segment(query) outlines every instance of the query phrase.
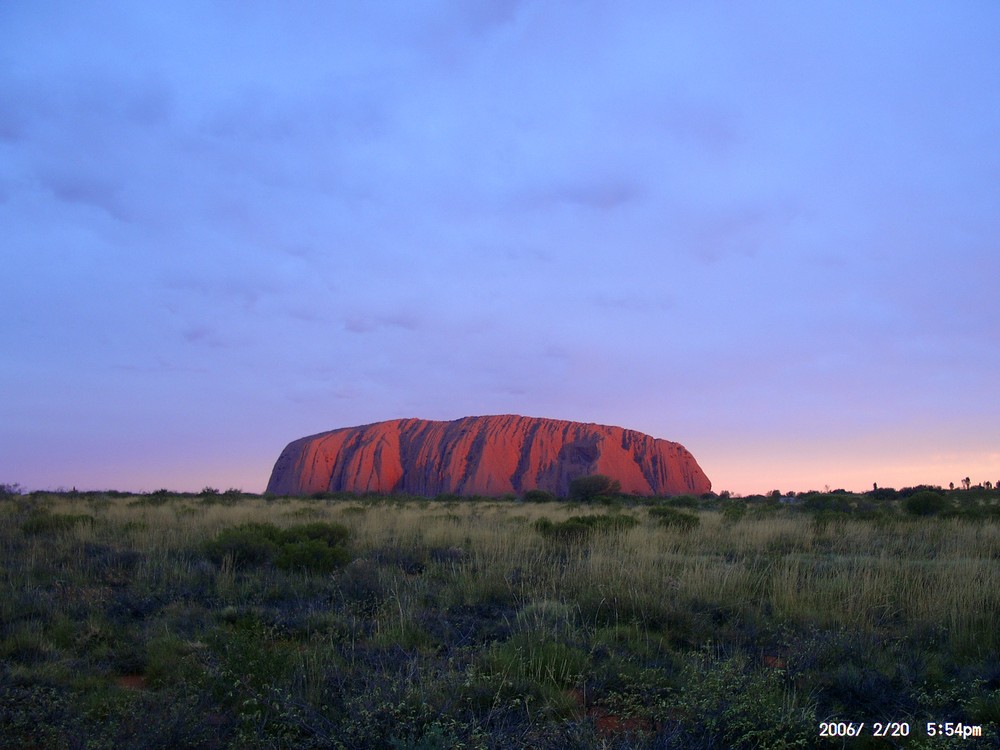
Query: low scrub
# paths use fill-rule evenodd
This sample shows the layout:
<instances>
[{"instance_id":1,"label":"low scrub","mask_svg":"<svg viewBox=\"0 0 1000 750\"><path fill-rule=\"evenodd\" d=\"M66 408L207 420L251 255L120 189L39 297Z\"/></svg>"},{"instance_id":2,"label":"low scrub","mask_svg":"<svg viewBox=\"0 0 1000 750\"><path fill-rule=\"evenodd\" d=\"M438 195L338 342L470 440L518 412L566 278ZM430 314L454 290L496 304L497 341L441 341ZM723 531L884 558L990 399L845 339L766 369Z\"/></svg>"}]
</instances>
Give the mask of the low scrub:
<instances>
[{"instance_id":1,"label":"low scrub","mask_svg":"<svg viewBox=\"0 0 1000 750\"><path fill-rule=\"evenodd\" d=\"M535 503L542 502L554 502L558 499L554 493L539 489L531 489L524 492L522 501Z\"/></svg>"},{"instance_id":2,"label":"low scrub","mask_svg":"<svg viewBox=\"0 0 1000 750\"><path fill-rule=\"evenodd\" d=\"M578 684L589 671L589 656L587 652L576 647L550 638L540 637L533 633L523 633L515 636L508 641L493 644L486 654L485 659L488 671L504 676L516 684L521 681L531 684L570 688Z\"/></svg>"},{"instance_id":3,"label":"low scrub","mask_svg":"<svg viewBox=\"0 0 1000 750\"><path fill-rule=\"evenodd\" d=\"M610 498L619 494L621 487L620 482L604 475L596 474L576 478L569 483L569 496L571 500L582 502L591 502L606 498Z\"/></svg>"},{"instance_id":4,"label":"low scrub","mask_svg":"<svg viewBox=\"0 0 1000 750\"><path fill-rule=\"evenodd\" d=\"M22 531L26 534L31 535L56 533L69 530L81 525L93 525L94 517L86 514L65 514L42 511L31 515L22 525Z\"/></svg>"},{"instance_id":5,"label":"low scrub","mask_svg":"<svg viewBox=\"0 0 1000 750\"><path fill-rule=\"evenodd\" d=\"M700 519L696 514L679 511L672 507L657 506L649 509L649 513L650 517L655 519L660 526L667 528L676 529L682 531L689 531L697 527L700 523Z\"/></svg>"},{"instance_id":6,"label":"low scrub","mask_svg":"<svg viewBox=\"0 0 1000 750\"><path fill-rule=\"evenodd\" d=\"M321 540L313 539L307 539L302 541L288 542L281 546L275 559L275 564L280 568L289 570L302 569L317 572L329 572L344 565L350 561L350 554L346 549L340 546L332 546Z\"/></svg>"},{"instance_id":7,"label":"low scrub","mask_svg":"<svg viewBox=\"0 0 1000 750\"><path fill-rule=\"evenodd\" d=\"M951 504L942 494L932 491L921 491L908 497L904 502L904 506L907 512L913 515L922 516L936 515L950 508Z\"/></svg>"},{"instance_id":8,"label":"low scrub","mask_svg":"<svg viewBox=\"0 0 1000 750\"><path fill-rule=\"evenodd\" d=\"M220 563L229 557L236 567L258 566L272 564L283 569L301 569L317 572L328 572L349 562L351 556L344 545L350 534L343 525L333 523L313 522L282 529L270 523L249 523L221 531L215 538L206 544L205 551L213 561Z\"/></svg>"},{"instance_id":9,"label":"low scrub","mask_svg":"<svg viewBox=\"0 0 1000 750\"><path fill-rule=\"evenodd\" d=\"M602 515L573 516L561 522L554 522L545 516L534 522L534 527L542 536L550 539L566 541L580 540L596 532L607 532L622 531L635 527L639 522L632 516L620 514Z\"/></svg>"},{"instance_id":10,"label":"low scrub","mask_svg":"<svg viewBox=\"0 0 1000 750\"><path fill-rule=\"evenodd\" d=\"M695 509L699 507L700 502L698 498L691 495L678 495L667 500L667 504L676 508L684 508Z\"/></svg>"}]
</instances>

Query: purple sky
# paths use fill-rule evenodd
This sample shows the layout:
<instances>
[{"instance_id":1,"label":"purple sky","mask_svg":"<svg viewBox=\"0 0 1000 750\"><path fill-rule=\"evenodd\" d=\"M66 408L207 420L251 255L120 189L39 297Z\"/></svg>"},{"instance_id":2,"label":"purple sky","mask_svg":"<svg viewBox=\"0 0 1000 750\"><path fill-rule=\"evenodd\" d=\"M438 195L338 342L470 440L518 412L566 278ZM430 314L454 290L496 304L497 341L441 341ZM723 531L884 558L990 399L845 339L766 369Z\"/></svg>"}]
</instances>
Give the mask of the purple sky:
<instances>
[{"instance_id":1,"label":"purple sky","mask_svg":"<svg viewBox=\"0 0 1000 750\"><path fill-rule=\"evenodd\" d=\"M288 440L333 428L409 416L433 419L511 413L620 425L685 444L720 491L749 492L1000 480L1000 4L993 2L516 2L89 3L7 0L0 4L0 253L4 280L0 326L0 480L38 489L200 490L205 485L262 492L274 460Z\"/></svg>"}]
</instances>

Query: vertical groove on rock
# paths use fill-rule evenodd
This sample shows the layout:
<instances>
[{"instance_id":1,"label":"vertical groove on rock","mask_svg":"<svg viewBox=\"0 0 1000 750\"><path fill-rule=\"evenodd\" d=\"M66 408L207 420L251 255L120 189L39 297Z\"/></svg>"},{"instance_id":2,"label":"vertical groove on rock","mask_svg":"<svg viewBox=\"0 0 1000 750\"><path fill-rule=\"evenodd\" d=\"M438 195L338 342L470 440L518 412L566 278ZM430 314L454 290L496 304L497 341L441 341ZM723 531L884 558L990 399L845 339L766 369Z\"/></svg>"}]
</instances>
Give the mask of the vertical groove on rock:
<instances>
[{"instance_id":1,"label":"vertical groove on rock","mask_svg":"<svg viewBox=\"0 0 1000 750\"><path fill-rule=\"evenodd\" d=\"M536 437L542 426L542 421L533 421L526 430L520 453L518 464L513 475L510 478L512 489L516 492L522 492L529 488L525 487L524 483L524 479L528 472Z\"/></svg>"}]
</instances>

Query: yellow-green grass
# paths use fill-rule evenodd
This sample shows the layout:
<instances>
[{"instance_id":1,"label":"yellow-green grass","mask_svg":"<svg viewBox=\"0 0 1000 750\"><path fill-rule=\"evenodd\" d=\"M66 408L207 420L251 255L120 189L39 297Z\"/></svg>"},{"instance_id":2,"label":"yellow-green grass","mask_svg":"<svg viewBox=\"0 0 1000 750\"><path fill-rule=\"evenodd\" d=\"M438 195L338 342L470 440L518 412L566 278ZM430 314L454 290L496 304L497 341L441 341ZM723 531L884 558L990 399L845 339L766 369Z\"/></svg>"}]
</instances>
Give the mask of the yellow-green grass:
<instances>
[{"instance_id":1,"label":"yellow-green grass","mask_svg":"<svg viewBox=\"0 0 1000 750\"><path fill-rule=\"evenodd\" d=\"M1000 700L1000 527L992 519L913 518L893 506L876 518L821 517L797 508L754 507L736 522L715 503L702 504L694 528L664 527L645 505L599 506L499 501L442 501L407 498L277 499L246 497L237 502L191 497L33 495L0 503L0 583L10 594L0 606L3 688L29 709L0 715L0 726L35 742L84 730L102 747L94 711L118 718L109 746L130 734L126 708L175 727L177 737L209 746L236 746L257 732L276 747L298 747L333 735L403 747L462 742L467 747L502 747L514 737L572 737L575 744L610 742L594 718L594 706L641 715L643 731L613 739L621 747L653 746L675 731L738 747L762 740L744 727L770 709L784 717L766 737L771 746L793 746L833 710L874 718L885 694L884 718L926 719L933 710L992 728ZM315 521L346 525L352 562L329 574L212 562L205 549L221 531L252 522L286 527ZM536 531L539 518L558 524L574 516L611 513L633 516L636 526L559 540ZM706 677L715 669L745 694L732 710L725 685ZM169 716L149 695L187 696ZM118 684L132 672L146 681L140 698Z\"/></svg>"}]
</instances>

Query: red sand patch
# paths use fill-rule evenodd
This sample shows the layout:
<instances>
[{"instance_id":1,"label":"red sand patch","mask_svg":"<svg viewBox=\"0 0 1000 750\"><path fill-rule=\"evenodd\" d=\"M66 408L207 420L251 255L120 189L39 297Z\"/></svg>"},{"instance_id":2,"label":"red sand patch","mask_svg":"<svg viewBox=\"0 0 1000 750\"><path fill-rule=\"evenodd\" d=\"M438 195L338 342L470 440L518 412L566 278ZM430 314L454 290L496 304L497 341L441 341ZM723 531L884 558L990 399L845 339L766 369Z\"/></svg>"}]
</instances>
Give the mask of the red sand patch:
<instances>
[{"instance_id":1,"label":"red sand patch","mask_svg":"<svg viewBox=\"0 0 1000 750\"><path fill-rule=\"evenodd\" d=\"M769 668L782 669L786 668L786 659L776 655L764 655L762 661L764 666Z\"/></svg>"},{"instance_id":2,"label":"red sand patch","mask_svg":"<svg viewBox=\"0 0 1000 750\"><path fill-rule=\"evenodd\" d=\"M118 685L124 688L134 690L147 690L147 679L142 675L136 674L120 676L116 681Z\"/></svg>"},{"instance_id":3,"label":"red sand patch","mask_svg":"<svg viewBox=\"0 0 1000 750\"><path fill-rule=\"evenodd\" d=\"M630 716L623 716L613 713L607 708L594 705L588 705L587 697L583 691L577 689L570 692L579 706L583 709L586 716L593 720L597 734L604 738L609 738L622 733L639 733L652 732L656 728L652 719L648 717Z\"/></svg>"}]
</instances>

